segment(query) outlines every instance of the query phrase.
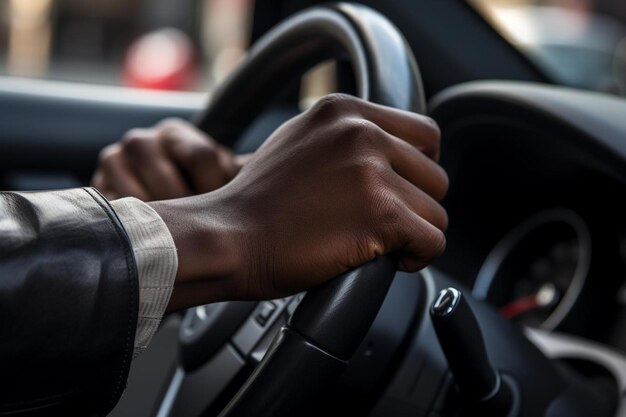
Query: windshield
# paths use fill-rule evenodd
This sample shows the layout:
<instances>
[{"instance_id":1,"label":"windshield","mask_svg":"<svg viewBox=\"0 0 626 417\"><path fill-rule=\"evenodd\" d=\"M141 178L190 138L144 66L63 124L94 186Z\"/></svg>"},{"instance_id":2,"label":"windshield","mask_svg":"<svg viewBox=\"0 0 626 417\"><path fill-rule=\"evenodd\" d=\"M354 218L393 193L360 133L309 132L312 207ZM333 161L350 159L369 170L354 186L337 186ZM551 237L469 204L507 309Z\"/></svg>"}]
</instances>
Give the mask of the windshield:
<instances>
[{"instance_id":1,"label":"windshield","mask_svg":"<svg viewBox=\"0 0 626 417\"><path fill-rule=\"evenodd\" d=\"M622 0L468 0L506 39L526 55L550 78L560 84L626 96L626 2Z\"/></svg>"}]
</instances>

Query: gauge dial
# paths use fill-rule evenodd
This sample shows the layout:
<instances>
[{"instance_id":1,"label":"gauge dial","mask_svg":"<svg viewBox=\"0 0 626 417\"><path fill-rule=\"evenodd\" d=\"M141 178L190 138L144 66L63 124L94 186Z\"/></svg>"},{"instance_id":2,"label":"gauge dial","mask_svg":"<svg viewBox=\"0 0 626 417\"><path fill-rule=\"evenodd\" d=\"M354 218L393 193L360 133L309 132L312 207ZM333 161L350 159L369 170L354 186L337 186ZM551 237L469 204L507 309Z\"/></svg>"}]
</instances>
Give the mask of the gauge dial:
<instances>
[{"instance_id":1,"label":"gauge dial","mask_svg":"<svg viewBox=\"0 0 626 417\"><path fill-rule=\"evenodd\" d=\"M527 326L553 329L559 325L572 308L579 296L588 274L591 246L589 232L585 222L574 212L564 209L554 209L539 214L529 219L507 234L496 246L487 258L479 273L473 292L477 298L485 299L498 308L502 315L511 320Z\"/></svg>"}]
</instances>

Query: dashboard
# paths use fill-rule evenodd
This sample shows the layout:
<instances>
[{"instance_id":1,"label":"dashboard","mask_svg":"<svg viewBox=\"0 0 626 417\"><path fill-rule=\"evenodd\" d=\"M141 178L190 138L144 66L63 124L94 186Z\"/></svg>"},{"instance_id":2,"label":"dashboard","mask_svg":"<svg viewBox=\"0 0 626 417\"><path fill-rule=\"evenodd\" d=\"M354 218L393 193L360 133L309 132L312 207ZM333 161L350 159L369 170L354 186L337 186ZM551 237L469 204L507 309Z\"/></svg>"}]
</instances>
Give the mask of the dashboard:
<instances>
[{"instance_id":1,"label":"dashboard","mask_svg":"<svg viewBox=\"0 0 626 417\"><path fill-rule=\"evenodd\" d=\"M526 220L505 234L492 250L485 260L479 272L473 287L473 295L480 299L488 301L499 309L500 313L508 319L527 326L553 330L566 320L580 299L589 274L592 249L590 231L585 221L574 212L563 208L556 208L543 211Z\"/></svg>"},{"instance_id":2,"label":"dashboard","mask_svg":"<svg viewBox=\"0 0 626 417\"><path fill-rule=\"evenodd\" d=\"M447 97L442 104L435 104L433 114L442 127L442 163L449 173L451 180L450 192L445 202L451 221L448 233L448 250L437 266L449 275L471 287L475 296L489 301L506 317L524 326L567 333L598 341L626 352L626 189L624 161L620 152L609 148L625 149L623 134L613 143L601 136L608 133L600 123L595 137L581 131L568 108L571 97L564 98L561 106L544 95L533 101L533 88L528 89L517 83L508 83L502 96L495 94L487 83L477 83L478 87L457 92L456 98ZM546 89L557 97L560 89ZM559 108L567 109L559 115Z\"/></svg>"},{"instance_id":3,"label":"dashboard","mask_svg":"<svg viewBox=\"0 0 626 417\"><path fill-rule=\"evenodd\" d=\"M451 178L450 191L444 202L450 218L447 253L431 268L416 276L399 273L373 326L332 396L332 415L427 415L423 406L432 393L447 383L445 362L425 311L416 310L433 290L434 283L454 279L525 329L526 336L556 363L580 372L619 404L619 416L626 416L626 401L619 401L626 389L626 219L626 149L623 137L611 134L609 121L591 135L573 122L581 121L594 132L594 122L555 112L565 107L542 97L538 105L525 95L535 96L534 87L512 83L475 83L459 87L433 104L431 114L442 127L442 164ZM198 415L202 408L216 414L261 359L272 337L298 299L239 305L235 310L221 305L203 306L189 311L184 318L169 317L150 348L134 364L127 394L113 415L141 415L129 409L139 404L159 417L171 415ZM515 331L502 340L502 334L486 325L481 331L494 349L494 360L507 365L517 356ZM240 144L240 150L255 149L255 140L274 125L272 120L260 118ZM207 328L218 325L220 330L205 338ZM559 97L561 90L545 88ZM434 407L446 403L438 396ZM626 114L623 102L618 114ZM155 376L155 369L168 368ZM222 341L216 335L230 335ZM543 390L541 383L531 389ZM587 104L585 99L570 101ZM625 125L615 131L626 132Z\"/></svg>"}]
</instances>

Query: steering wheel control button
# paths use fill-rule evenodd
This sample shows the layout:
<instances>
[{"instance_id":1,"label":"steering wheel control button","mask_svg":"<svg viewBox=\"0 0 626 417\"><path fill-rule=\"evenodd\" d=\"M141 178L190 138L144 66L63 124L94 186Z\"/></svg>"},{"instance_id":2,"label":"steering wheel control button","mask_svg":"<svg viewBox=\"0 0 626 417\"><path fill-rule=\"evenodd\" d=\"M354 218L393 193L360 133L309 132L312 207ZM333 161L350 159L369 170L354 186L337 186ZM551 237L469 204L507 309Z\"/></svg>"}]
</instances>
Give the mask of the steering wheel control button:
<instances>
[{"instance_id":1,"label":"steering wheel control button","mask_svg":"<svg viewBox=\"0 0 626 417\"><path fill-rule=\"evenodd\" d=\"M292 300L287 307L287 313L290 317L292 315L304 297L306 293L300 293L296 295L295 295Z\"/></svg>"},{"instance_id":2,"label":"steering wheel control button","mask_svg":"<svg viewBox=\"0 0 626 417\"><path fill-rule=\"evenodd\" d=\"M197 332L200 331L206 327L207 323L214 319L214 316L219 313L219 312L222 307L222 303L214 303L216 304L202 305L190 310L191 313L187 313L182 325L181 330L186 335L191 336Z\"/></svg>"},{"instance_id":3,"label":"steering wheel control button","mask_svg":"<svg viewBox=\"0 0 626 417\"><path fill-rule=\"evenodd\" d=\"M260 303L231 339L233 344L243 356L248 357L261 341L266 334L271 331L273 325L276 321L286 310L288 303L292 298L277 299Z\"/></svg>"},{"instance_id":4,"label":"steering wheel control button","mask_svg":"<svg viewBox=\"0 0 626 417\"><path fill-rule=\"evenodd\" d=\"M434 328L455 383L467 409L472 411L471 415L483 414L497 416L507 416L513 403L512 392L508 384L504 383L499 373L492 364L487 353L482 333L475 315L466 299L458 289L450 287L441 291L432 305L430 312Z\"/></svg>"},{"instance_id":5,"label":"steering wheel control button","mask_svg":"<svg viewBox=\"0 0 626 417\"><path fill-rule=\"evenodd\" d=\"M449 288L442 290L437 298L433 304L432 309L432 314L436 316L443 317L448 315L454 312L458 305L461 298L461 294L456 288L449 287Z\"/></svg>"},{"instance_id":6,"label":"steering wheel control button","mask_svg":"<svg viewBox=\"0 0 626 417\"><path fill-rule=\"evenodd\" d=\"M265 301L259 306L255 315L255 319L258 324L264 327L277 309L277 306L271 301Z\"/></svg>"}]
</instances>

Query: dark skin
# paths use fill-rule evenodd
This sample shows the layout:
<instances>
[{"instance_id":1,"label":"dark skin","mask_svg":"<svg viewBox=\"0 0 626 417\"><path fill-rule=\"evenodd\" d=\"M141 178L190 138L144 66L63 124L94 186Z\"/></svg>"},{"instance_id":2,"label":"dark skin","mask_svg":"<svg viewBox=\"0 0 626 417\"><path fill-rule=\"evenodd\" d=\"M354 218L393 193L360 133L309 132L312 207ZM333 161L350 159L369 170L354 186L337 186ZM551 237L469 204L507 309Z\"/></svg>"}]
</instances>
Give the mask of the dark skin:
<instances>
[{"instance_id":1,"label":"dark skin","mask_svg":"<svg viewBox=\"0 0 626 417\"><path fill-rule=\"evenodd\" d=\"M139 128L130 130L120 141L101 150L99 166L92 180L92 184L110 199L131 196L147 201L178 198L210 192L229 182L252 155L235 155L227 148L222 146L189 123L179 119L166 119L152 128Z\"/></svg>"},{"instance_id":2,"label":"dark skin","mask_svg":"<svg viewBox=\"0 0 626 417\"><path fill-rule=\"evenodd\" d=\"M206 303L237 299L272 299L306 290L380 255L396 251L400 256L400 270L415 271L426 266L442 253L445 247L446 212L439 203L447 191L449 178L438 164L440 133L434 121L424 116L369 103L349 96L334 94L321 99L313 108L283 124L246 163L185 122L170 121L151 130L132 131L121 143L104 150L93 184L111 198L131 195L146 200L176 198L150 203L168 226L178 249L179 267L174 291L167 310L171 311Z\"/></svg>"}]
</instances>

